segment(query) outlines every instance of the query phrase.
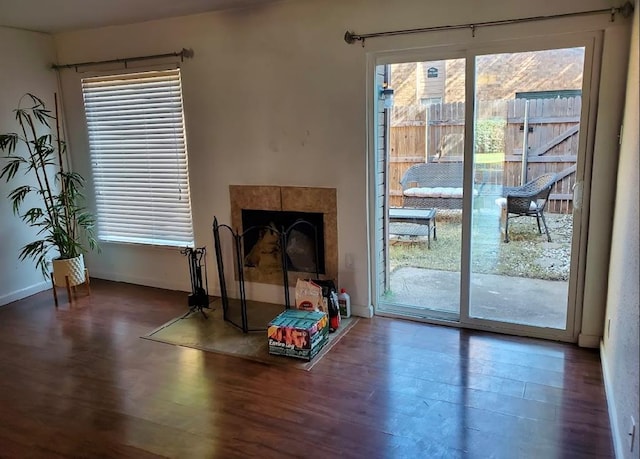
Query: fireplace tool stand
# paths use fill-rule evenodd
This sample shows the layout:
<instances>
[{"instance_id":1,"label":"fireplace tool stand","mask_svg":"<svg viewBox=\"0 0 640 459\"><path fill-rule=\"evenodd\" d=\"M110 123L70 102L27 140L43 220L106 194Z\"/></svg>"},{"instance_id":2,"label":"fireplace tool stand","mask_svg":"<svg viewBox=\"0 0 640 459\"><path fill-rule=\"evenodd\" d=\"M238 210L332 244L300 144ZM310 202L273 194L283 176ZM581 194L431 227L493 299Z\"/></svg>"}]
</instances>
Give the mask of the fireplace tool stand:
<instances>
[{"instance_id":1,"label":"fireplace tool stand","mask_svg":"<svg viewBox=\"0 0 640 459\"><path fill-rule=\"evenodd\" d=\"M183 318L194 312L200 312L205 318L209 318L203 309L209 309L209 304L208 285L206 263L206 247L196 248L185 247L180 253L188 257L192 293L188 297L188 301L189 311L184 314ZM202 272L204 267L205 284L203 285Z\"/></svg>"}]
</instances>

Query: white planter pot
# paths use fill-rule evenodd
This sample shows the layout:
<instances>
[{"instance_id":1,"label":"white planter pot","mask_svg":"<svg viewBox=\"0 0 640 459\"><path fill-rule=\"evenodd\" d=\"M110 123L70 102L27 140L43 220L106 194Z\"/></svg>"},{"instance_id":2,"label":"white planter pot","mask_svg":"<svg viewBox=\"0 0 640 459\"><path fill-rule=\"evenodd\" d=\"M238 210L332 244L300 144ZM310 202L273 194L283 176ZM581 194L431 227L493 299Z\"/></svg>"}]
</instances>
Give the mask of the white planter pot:
<instances>
[{"instance_id":1,"label":"white planter pot","mask_svg":"<svg viewBox=\"0 0 640 459\"><path fill-rule=\"evenodd\" d=\"M53 280L55 285L61 287L67 287L66 278L68 275L69 283L69 287L75 286L84 283L86 279L86 274L83 255L82 254L77 257L69 259L55 259L52 261L53 267Z\"/></svg>"}]
</instances>

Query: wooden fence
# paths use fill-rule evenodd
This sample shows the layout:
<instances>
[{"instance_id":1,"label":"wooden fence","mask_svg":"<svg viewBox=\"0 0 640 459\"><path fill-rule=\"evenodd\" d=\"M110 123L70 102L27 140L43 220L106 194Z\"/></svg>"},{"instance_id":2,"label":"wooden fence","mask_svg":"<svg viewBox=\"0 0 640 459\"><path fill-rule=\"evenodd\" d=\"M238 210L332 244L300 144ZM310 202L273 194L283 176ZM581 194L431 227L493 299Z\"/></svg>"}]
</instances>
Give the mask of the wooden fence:
<instances>
[{"instance_id":1,"label":"wooden fence","mask_svg":"<svg viewBox=\"0 0 640 459\"><path fill-rule=\"evenodd\" d=\"M547 211L559 213L572 213L572 191L575 180L581 100L581 96L571 98L551 99L479 101L477 109L476 132L475 181L513 187L521 184L523 165L525 170L525 182L545 173L552 172L558 174L559 179L553 188ZM403 205L399 180L411 165L427 161L462 161L464 128L464 102L445 104L433 104L426 107L416 106L394 107L391 116L389 171L390 205L395 206ZM528 125L527 144L524 148L524 124ZM523 159L523 148L528 152Z\"/></svg>"}]
</instances>

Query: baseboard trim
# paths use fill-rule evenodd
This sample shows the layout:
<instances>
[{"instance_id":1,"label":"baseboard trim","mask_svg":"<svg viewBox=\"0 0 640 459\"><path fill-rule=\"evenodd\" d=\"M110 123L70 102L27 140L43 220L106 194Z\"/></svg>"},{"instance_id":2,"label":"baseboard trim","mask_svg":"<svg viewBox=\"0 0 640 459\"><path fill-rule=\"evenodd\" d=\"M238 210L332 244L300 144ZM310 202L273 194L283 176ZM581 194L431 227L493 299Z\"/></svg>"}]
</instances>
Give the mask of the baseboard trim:
<instances>
[{"instance_id":1,"label":"baseboard trim","mask_svg":"<svg viewBox=\"0 0 640 459\"><path fill-rule=\"evenodd\" d=\"M90 271L90 277L118 282L124 282L133 284L179 291L190 292L190 287L176 283L169 283L165 281L158 281L157 279L135 276L123 275L119 273L115 273L103 271ZM352 315L358 317L369 318L373 317L373 306L355 305L351 304L351 309ZM219 296L219 292L210 292L210 295Z\"/></svg>"},{"instance_id":2,"label":"baseboard trim","mask_svg":"<svg viewBox=\"0 0 640 459\"><path fill-rule=\"evenodd\" d=\"M373 308L370 304L370 306L358 305L353 305L352 303L351 308L351 312L353 316L356 316L366 318L372 318L373 316Z\"/></svg>"},{"instance_id":3,"label":"baseboard trim","mask_svg":"<svg viewBox=\"0 0 640 459\"><path fill-rule=\"evenodd\" d=\"M613 439L615 458L621 458L625 457L624 448L621 438L623 438L619 429L616 405L608 366L604 347L604 341L601 339L600 346L600 352L601 364L603 375L605 394L607 403L610 425Z\"/></svg>"},{"instance_id":4,"label":"baseboard trim","mask_svg":"<svg viewBox=\"0 0 640 459\"><path fill-rule=\"evenodd\" d=\"M11 292L0 297L0 307L8 304L22 299L48 289L51 288L51 282L44 281L28 287Z\"/></svg>"},{"instance_id":5,"label":"baseboard trim","mask_svg":"<svg viewBox=\"0 0 640 459\"><path fill-rule=\"evenodd\" d=\"M191 290L190 286L184 285L182 283L174 282L170 282L166 279L160 280L153 278L149 278L138 276L123 275L120 273L90 270L89 273L91 278L95 278L118 282L122 282L151 287L177 291L183 291L187 292Z\"/></svg>"},{"instance_id":6,"label":"baseboard trim","mask_svg":"<svg viewBox=\"0 0 640 459\"><path fill-rule=\"evenodd\" d=\"M596 349L600 347L602 336L596 335L587 335L580 333L578 339L578 344L580 347Z\"/></svg>"}]
</instances>

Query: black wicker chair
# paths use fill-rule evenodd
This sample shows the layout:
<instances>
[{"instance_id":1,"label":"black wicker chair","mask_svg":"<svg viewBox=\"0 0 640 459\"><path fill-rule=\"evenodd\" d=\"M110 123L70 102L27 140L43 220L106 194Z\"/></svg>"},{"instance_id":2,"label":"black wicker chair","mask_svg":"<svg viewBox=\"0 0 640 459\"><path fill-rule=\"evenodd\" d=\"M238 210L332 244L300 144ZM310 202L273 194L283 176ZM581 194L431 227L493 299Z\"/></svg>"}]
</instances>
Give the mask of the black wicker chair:
<instances>
[{"instance_id":1,"label":"black wicker chair","mask_svg":"<svg viewBox=\"0 0 640 459\"><path fill-rule=\"evenodd\" d=\"M504 242L509 242L509 219L522 216L535 217L540 234L542 234L542 230L540 222L542 220L548 241L552 242L544 215L544 210L550 194L551 190L557 179L555 173L548 173L542 175L531 181L519 187L505 187L503 190L503 196L506 200L505 231L505 237Z\"/></svg>"}]
</instances>

